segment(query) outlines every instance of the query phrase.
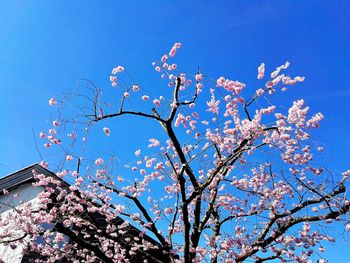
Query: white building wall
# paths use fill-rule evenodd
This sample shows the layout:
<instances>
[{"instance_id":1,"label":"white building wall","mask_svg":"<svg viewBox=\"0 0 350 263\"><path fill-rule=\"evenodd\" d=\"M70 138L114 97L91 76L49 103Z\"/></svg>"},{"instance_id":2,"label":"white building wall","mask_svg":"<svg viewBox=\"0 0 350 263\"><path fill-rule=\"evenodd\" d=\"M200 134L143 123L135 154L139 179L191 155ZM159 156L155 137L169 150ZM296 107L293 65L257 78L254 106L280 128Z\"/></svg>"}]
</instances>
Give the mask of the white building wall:
<instances>
[{"instance_id":1,"label":"white building wall","mask_svg":"<svg viewBox=\"0 0 350 263\"><path fill-rule=\"evenodd\" d=\"M25 205L29 203L35 206L38 202L37 195L45 189L42 187L35 187L30 183L23 185L16 189L10 192L9 194L0 196L0 220L9 220L10 224L15 224L16 220L13 220L17 213L13 207L17 208ZM11 247L5 243L3 243L4 239L1 237L4 229L0 227L0 258L3 262L8 263L20 263L22 259L23 255L23 249L27 246L28 238L24 239L22 244L16 247ZM22 233L17 230L15 225L13 225L14 232L10 234L16 237L20 237Z\"/></svg>"}]
</instances>

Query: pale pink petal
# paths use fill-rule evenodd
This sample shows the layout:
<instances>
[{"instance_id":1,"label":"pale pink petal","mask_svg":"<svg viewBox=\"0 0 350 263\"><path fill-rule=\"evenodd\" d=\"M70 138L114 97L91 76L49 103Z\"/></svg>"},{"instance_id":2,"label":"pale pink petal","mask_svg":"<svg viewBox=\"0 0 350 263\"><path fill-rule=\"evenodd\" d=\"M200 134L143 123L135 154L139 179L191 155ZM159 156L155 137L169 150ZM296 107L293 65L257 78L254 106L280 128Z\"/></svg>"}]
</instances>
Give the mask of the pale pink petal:
<instances>
[{"instance_id":1,"label":"pale pink petal","mask_svg":"<svg viewBox=\"0 0 350 263\"><path fill-rule=\"evenodd\" d=\"M49 101L49 105L52 106L56 105L57 103L57 102L55 98L51 98Z\"/></svg>"},{"instance_id":2,"label":"pale pink petal","mask_svg":"<svg viewBox=\"0 0 350 263\"><path fill-rule=\"evenodd\" d=\"M108 127L104 127L103 129L104 133L108 136L110 136L110 129Z\"/></svg>"},{"instance_id":3,"label":"pale pink petal","mask_svg":"<svg viewBox=\"0 0 350 263\"><path fill-rule=\"evenodd\" d=\"M95 165L100 165L104 163L104 160L101 158L99 158L95 160Z\"/></svg>"}]
</instances>

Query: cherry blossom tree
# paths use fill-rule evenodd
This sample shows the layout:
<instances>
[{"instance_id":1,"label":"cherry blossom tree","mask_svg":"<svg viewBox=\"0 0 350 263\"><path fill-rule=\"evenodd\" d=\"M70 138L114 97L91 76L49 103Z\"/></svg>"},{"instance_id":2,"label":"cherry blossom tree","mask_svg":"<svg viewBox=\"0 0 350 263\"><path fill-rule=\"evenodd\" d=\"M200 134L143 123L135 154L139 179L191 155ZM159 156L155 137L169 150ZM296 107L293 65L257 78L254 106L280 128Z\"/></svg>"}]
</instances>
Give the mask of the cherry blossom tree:
<instances>
[{"instance_id":1,"label":"cherry blossom tree","mask_svg":"<svg viewBox=\"0 0 350 263\"><path fill-rule=\"evenodd\" d=\"M249 96L244 83L220 77L215 81L198 70L194 75L183 73L174 62L174 56L182 44L176 43L153 67L168 86L161 96L148 93L146 89L134 81L123 66L113 68L110 78L111 86L101 90L90 81L82 80L89 95L75 93L72 97L81 99L85 104L75 105L78 112L75 116L65 116L62 109L67 106L66 99L50 98L49 104L58 109L58 115L48 132L39 133L46 147L63 151L62 168L56 175L63 178L71 177L75 181L68 187L59 180L36 173L37 185L47 189L39 195L39 205L27 204L15 209L16 224L11 224L9 220L1 220L2 227L11 226L0 238L14 245L23 240L21 236L29 236L30 249L39 253L49 262L66 259L78 262L132 262L136 254L149 262L262 262L271 260L305 262L312 259L327 262L322 256L326 243L336 240L325 230L329 224L341 223L349 230L348 218L349 206L346 190L350 170L334 175L315 160L322 154L323 149L310 138L324 116L320 113L312 114L302 98L285 107L277 107L278 96L287 96L287 89L304 81L304 77L288 75L288 61L265 77L265 64L258 66L259 88ZM159 129L159 134L154 134L144 148L133 149L135 160L126 163L122 171L116 172L112 163L116 159L102 153L92 159L85 151L90 132L96 128L105 136L118 136L118 132L108 124L123 116L134 121L145 119ZM102 95L107 89L121 95L117 104L106 101ZM137 235L126 235L132 226L140 230ZM14 228L22 235L13 236ZM138 106L130 107L132 99ZM164 258L153 256L160 252Z\"/></svg>"}]
</instances>

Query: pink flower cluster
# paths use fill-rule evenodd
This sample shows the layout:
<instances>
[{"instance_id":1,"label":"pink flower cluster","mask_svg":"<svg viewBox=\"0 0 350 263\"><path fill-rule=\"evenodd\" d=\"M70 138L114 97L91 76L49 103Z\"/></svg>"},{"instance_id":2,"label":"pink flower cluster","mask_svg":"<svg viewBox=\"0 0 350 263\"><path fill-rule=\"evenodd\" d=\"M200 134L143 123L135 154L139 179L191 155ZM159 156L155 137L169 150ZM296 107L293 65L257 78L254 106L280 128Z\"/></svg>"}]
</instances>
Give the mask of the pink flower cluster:
<instances>
[{"instance_id":1,"label":"pink flower cluster","mask_svg":"<svg viewBox=\"0 0 350 263\"><path fill-rule=\"evenodd\" d=\"M131 114L156 120L166 132L163 137L151 138L145 146L151 149L135 150L134 157L117 173L108 166L114 159L103 153L95 161L79 158L80 170L63 169L57 173L58 177L68 177L74 181L69 187L64 188L59 181L36 173L37 185L46 189L39 196L40 210L37 214L28 209L20 209L20 217L12 214L12 219L0 220L0 227L6 226L5 235L10 236L10 221L16 219L15 228L35 236L45 237L46 243L37 245L36 249L53 262L65 257L90 262L102 261L93 251L64 241L65 236L57 231L46 231L40 228L40 223L60 224L94 243L94 247L113 262L127 262L127 257L156 248L143 237L150 232L182 262L186 253L191 255L190 262L202 262L209 259L220 262L262 261L266 258L276 256L283 262L306 262L313 257L326 262L320 255L325 251L324 242L334 240L314 226L314 222L326 224L345 219L344 229L350 231L350 224L343 215L350 203L343 190L350 176L350 170L343 173L339 183L326 183L322 180L326 170L314 160L322 152L313 153L317 147L310 143L312 128L318 128L323 116L320 112L311 116L304 100L296 100L290 108L278 108L270 94L302 81L305 77L290 77L284 72L289 66L289 61L276 68L265 83L253 91L250 97L244 98L242 94L248 91L244 83L221 77L216 80L216 88L204 89L211 79L202 73L188 74L178 72L178 66L170 61L182 44L176 43L169 52L153 65L173 90L170 97L139 95L154 111L136 111L120 109L114 116ZM71 129L61 117L53 121L51 129L39 133L41 138L51 144L59 144L58 134L67 127L71 131L64 157L68 167L75 167L80 145L75 139L84 130L84 138L88 137L92 123L105 121L103 108L106 104L98 102L94 114L99 119L91 121L91 116L87 116L89 124L84 129ZM106 226L100 230L87 216L87 212L103 216L106 220ZM141 87L133 82L121 94L122 103ZM117 75L125 70L121 65L112 70L111 81L113 86L117 86ZM128 236L129 221L140 229L138 236ZM202 107L199 96L203 89L210 97ZM258 67L258 79L265 78L265 63ZM128 245L128 249L121 247L119 236ZM187 252L184 245L186 236L190 237ZM103 127L104 134L110 136L110 128ZM120 215L126 220L115 225ZM54 105L58 102L53 98L49 105ZM214 235L211 230L219 230Z\"/></svg>"},{"instance_id":2,"label":"pink flower cluster","mask_svg":"<svg viewBox=\"0 0 350 263\"><path fill-rule=\"evenodd\" d=\"M113 87L116 87L117 85L117 78L116 74L120 73L125 71L125 68L122 66L118 66L114 68L113 68L110 76L110 80Z\"/></svg>"},{"instance_id":3,"label":"pink flower cluster","mask_svg":"<svg viewBox=\"0 0 350 263\"><path fill-rule=\"evenodd\" d=\"M245 86L245 84L238 81L234 81L227 79L223 78L225 77L220 77L217 81L216 83L217 87L222 87L226 90L230 92L235 92L235 94L239 95L244 88Z\"/></svg>"},{"instance_id":4,"label":"pink flower cluster","mask_svg":"<svg viewBox=\"0 0 350 263\"><path fill-rule=\"evenodd\" d=\"M260 79L262 79L264 77L265 71L265 65L266 64L262 63L261 64L258 68L258 74L257 78Z\"/></svg>"}]
</instances>

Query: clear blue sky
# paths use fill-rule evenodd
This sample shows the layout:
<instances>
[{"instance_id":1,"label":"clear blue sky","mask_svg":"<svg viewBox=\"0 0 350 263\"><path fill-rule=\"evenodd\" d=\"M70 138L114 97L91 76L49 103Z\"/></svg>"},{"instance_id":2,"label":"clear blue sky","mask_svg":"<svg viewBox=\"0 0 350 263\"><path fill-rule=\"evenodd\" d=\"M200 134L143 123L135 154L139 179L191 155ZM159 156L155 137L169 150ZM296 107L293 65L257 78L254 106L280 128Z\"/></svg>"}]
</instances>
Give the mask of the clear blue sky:
<instances>
[{"instance_id":1,"label":"clear blue sky","mask_svg":"<svg viewBox=\"0 0 350 263\"><path fill-rule=\"evenodd\" d=\"M0 147L0 177L40 160L36 150L32 130L37 133L48 126L47 122L53 112L48 106L48 99L73 88L78 78L87 78L102 87L109 87L109 75L112 67L120 64L125 66L137 81L147 85L153 94L161 93L163 86L151 84L156 77L150 63L169 50L174 42L182 42L183 46L179 52L178 61L182 68L194 72L199 65L203 72L215 78L222 75L248 83L256 83L256 68L263 61L270 71L287 60L291 62L291 73L306 75L306 81L295 89L291 89L279 104L285 105L295 99L303 97L314 113L320 111L326 116L314 139L326 146L327 167L339 172L349 167L350 95L350 1L163 1L64 1L12 1L1 1L0 14ZM350 262L350 248L340 244L338 249L332 247L327 254L335 257L329 262ZM127 151L125 140L117 146ZM128 132L125 139L132 139L135 134ZM257 87L248 87L253 91Z\"/></svg>"}]
</instances>

